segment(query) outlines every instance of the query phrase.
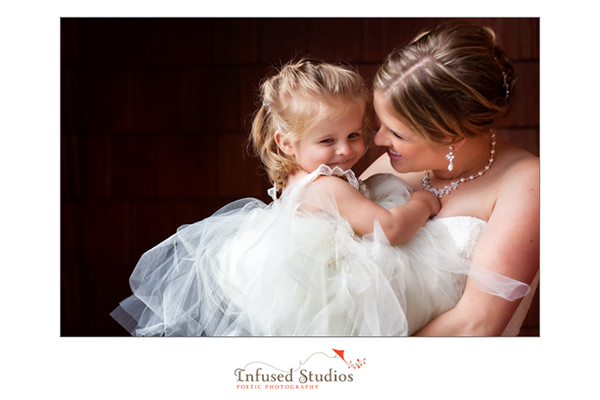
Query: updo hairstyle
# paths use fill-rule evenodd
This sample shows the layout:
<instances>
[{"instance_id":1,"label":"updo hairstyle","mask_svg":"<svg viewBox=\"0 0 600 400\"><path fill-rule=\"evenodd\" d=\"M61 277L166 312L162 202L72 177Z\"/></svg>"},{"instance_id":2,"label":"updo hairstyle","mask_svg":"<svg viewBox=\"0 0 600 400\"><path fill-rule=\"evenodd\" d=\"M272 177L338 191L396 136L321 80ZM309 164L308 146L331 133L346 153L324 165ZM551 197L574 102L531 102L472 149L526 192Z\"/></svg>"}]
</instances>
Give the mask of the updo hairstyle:
<instances>
[{"instance_id":1,"label":"updo hairstyle","mask_svg":"<svg viewBox=\"0 0 600 400\"><path fill-rule=\"evenodd\" d=\"M358 73L346 66L327 63L321 61L304 58L296 62L290 62L263 80L260 86L260 107L254 117L251 132L251 141L254 149L261 159L271 182L279 192L285 188L290 174L300 169L299 165L279 148L275 139L275 134L278 130L282 135L282 140L295 143L322 121L335 117L339 112L339 100L347 100L348 106L359 105L363 113L363 136L366 148L370 139L369 122L372 95L365 85L364 80Z\"/></svg>"},{"instance_id":2,"label":"updo hairstyle","mask_svg":"<svg viewBox=\"0 0 600 400\"><path fill-rule=\"evenodd\" d=\"M465 21L459 20L440 25L431 31L420 34L407 46L391 53L380 68L374 80L374 90L382 96L389 112L407 125L415 132L434 144L443 145L453 144L465 138L472 138L489 133L499 118L509 113L509 103L514 93L516 78L514 70L506 54L500 48L494 30Z\"/></svg>"}]
</instances>

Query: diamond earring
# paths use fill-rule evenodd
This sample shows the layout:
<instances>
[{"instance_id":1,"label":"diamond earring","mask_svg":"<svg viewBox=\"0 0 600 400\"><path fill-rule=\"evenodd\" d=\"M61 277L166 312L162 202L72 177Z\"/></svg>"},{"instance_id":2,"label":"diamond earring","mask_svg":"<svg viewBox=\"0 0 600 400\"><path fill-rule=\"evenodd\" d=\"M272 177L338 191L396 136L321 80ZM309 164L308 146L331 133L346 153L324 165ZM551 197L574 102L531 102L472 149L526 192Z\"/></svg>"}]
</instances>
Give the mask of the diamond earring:
<instances>
[{"instance_id":1,"label":"diamond earring","mask_svg":"<svg viewBox=\"0 0 600 400\"><path fill-rule=\"evenodd\" d=\"M453 169L453 161L455 157L453 151L453 146L450 146L449 148L449 152L446 156L449 162L448 169L450 171L454 170Z\"/></svg>"}]
</instances>

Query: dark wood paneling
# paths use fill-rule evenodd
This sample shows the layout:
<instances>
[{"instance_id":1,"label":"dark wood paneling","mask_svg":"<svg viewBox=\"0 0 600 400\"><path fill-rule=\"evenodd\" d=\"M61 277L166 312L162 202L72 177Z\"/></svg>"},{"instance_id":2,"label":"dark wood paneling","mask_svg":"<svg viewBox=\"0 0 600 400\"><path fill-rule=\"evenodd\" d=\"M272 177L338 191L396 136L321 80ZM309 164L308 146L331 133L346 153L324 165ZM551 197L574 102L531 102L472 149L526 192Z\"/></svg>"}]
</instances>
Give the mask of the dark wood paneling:
<instances>
[{"instance_id":1,"label":"dark wood paneling","mask_svg":"<svg viewBox=\"0 0 600 400\"><path fill-rule=\"evenodd\" d=\"M365 30L364 36L365 44L364 48L365 60L380 62L385 59L391 51L409 43L416 35L423 31L430 30L439 24L443 20L436 18L378 18L374 19L367 19L365 22Z\"/></svg>"},{"instance_id":2,"label":"dark wood paneling","mask_svg":"<svg viewBox=\"0 0 600 400\"><path fill-rule=\"evenodd\" d=\"M538 62L530 61L520 61L514 63L515 71L518 77L514 100L511 104L511 111L502 124L517 127L535 127L539 126L539 113L540 109L539 86L539 66Z\"/></svg>"},{"instance_id":3,"label":"dark wood paneling","mask_svg":"<svg viewBox=\"0 0 600 400\"><path fill-rule=\"evenodd\" d=\"M130 254L131 250L131 232L132 226L130 201L95 201L93 202L83 202L81 209L81 236L82 256L80 261L88 265L101 265L106 271L113 265L128 264L131 260Z\"/></svg>"},{"instance_id":4,"label":"dark wood paneling","mask_svg":"<svg viewBox=\"0 0 600 400\"><path fill-rule=\"evenodd\" d=\"M248 138L247 134L241 133L222 133L219 138L218 168L219 174L219 197L259 197L264 194L266 190L264 180L261 175L261 162L255 157L253 157L248 145ZM236 181L235 185L229 184ZM235 162L231 161L234 158Z\"/></svg>"},{"instance_id":5,"label":"dark wood paneling","mask_svg":"<svg viewBox=\"0 0 600 400\"><path fill-rule=\"evenodd\" d=\"M82 67L79 71L81 89L78 95L81 111L81 129L78 133L131 132L133 128L134 92L133 72L129 69L99 68L90 69Z\"/></svg>"},{"instance_id":6,"label":"dark wood paneling","mask_svg":"<svg viewBox=\"0 0 600 400\"><path fill-rule=\"evenodd\" d=\"M259 57L261 62L270 64L273 63L283 63L294 58L298 58L306 55L306 48L308 41L307 37L308 27L308 20L303 18L266 18L259 20Z\"/></svg>"},{"instance_id":7,"label":"dark wood paneling","mask_svg":"<svg viewBox=\"0 0 600 400\"><path fill-rule=\"evenodd\" d=\"M211 60L212 36L212 19L204 18L177 18L175 19L158 19L153 21L153 26L150 33L151 43L150 64L156 66L172 66L176 67L189 66L197 66L209 64Z\"/></svg>"},{"instance_id":8,"label":"dark wood paneling","mask_svg":"<svg viewBox=\"0 0 600 400\"><path fill-rule=\"evenodd\" d=\"M257 30L258 20L250 18L246 19L226 18L214 20L213 40L214 40L212 48L215 63L222 64L237 64L256 63L258 60L258 34Z\"/></svg>"},{"instance_id":9,"label":"dark wood paneling","mask_svg":"<svg viewBox=\"0 0 600 400\"><path fill-rule=\"evenodd\" d=\"M260 84L262 80L271 70L271 68L266 66L244 66L240 68L239 76L240 88L238 96L240 100L240 113L239 118L240 124L238 128L240 131L249 132L251 128L253 116L257 109Z\"/></svg>"},{"instance_id":10,"label":"dark wood paneling","mask_svg":"<svg viewBox=\"0 0 600 400\"><path fill-rule=\"evenodd\" d=\"M215 133L198 134L194 133L175 133L158 137L158 162L159 168L157 172L157 196L161 198L179 199L184 198L209 198L217 196L218 186L218 150L219 135Z\"/></svg>"},{"instance_id":11,"label":"dark wood paneling","mask_svg":"<svg viewBox=\"0 0 600 400\"><path fill-rule=\"evenodd\" d=\"M309 42L308 49L309 54L318 58L336 61L355 62L362 61L362 49L363 45L362 34L364 21L361 19L339 19L323 18L309 20L308 37Z\"/></svg>"}]
</instances>

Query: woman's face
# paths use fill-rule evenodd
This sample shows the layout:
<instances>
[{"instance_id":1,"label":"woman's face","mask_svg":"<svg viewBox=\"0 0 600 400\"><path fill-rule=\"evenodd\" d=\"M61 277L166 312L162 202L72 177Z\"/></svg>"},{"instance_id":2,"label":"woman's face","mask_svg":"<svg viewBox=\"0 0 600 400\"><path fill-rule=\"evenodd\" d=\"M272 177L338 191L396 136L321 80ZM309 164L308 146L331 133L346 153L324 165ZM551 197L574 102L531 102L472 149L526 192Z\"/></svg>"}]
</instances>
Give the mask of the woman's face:
<instances>
[{"instance_id":1,"label":"woman's face","mask_svg":"<svg viewBox=\"0 0 600 400\"><path fill-rule=\"evenodd\" d=\"M380 125L380 127L374 138L374 143L379 146L387 148L387 153L390 159L392 167L399 173L404 173L430 170L434 170L447 167L448 162L445 157L447 151L447 147L436 146L430 143L420 136L399 120L389 113L385 107L384 97L379 93L375 91L374 98L374 106Z\"/></svg>"}]
</instances>

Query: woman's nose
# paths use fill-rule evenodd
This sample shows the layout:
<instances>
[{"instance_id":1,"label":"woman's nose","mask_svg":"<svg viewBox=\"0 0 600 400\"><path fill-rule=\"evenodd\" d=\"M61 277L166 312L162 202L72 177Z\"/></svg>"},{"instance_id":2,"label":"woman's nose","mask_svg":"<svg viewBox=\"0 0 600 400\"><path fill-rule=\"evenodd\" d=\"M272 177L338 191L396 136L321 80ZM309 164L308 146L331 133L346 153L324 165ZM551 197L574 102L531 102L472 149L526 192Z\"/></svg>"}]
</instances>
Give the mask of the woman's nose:
<instances>
[{"instance_id":1,"label":"woman's nose","mask_svg":"<svg viewBox=\"0 0 600 400\"><path fill-rule=\"evenodd\" d=\"M387 137L383 131L383 128L379 128L374 137L373 141L377 146L386 147L388 146L388 142Z\"/></svg>"}]
</instances>

